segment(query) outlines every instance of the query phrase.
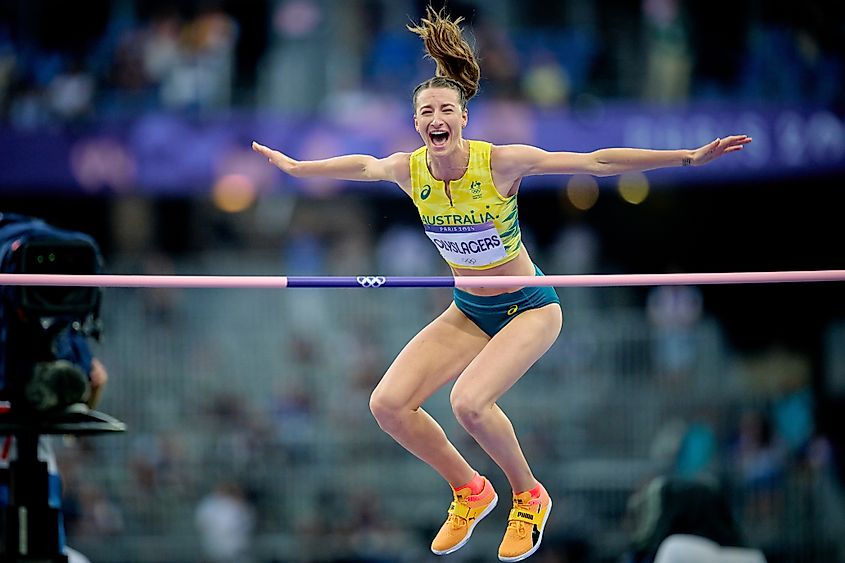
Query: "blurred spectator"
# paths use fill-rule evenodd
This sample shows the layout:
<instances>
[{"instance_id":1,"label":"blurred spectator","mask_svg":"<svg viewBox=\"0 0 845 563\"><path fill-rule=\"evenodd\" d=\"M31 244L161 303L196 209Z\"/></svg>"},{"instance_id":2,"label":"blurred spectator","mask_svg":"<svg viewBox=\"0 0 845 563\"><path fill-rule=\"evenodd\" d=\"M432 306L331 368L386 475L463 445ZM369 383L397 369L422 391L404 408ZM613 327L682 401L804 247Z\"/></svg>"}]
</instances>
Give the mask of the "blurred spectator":
<instances>
[{"instance_id":1,"label":"blurred spectator","mask_svg":"<svg viewBox=\"0 0 845 563\"><path fill-rule=\"evenodd\" d=\"M217 484L214 489L201 499L195 510L195 523L200 536L203 552L209 562L214 563L248 562L252 560L250 555L252 538L256 523L255 513L252 507L247 501L240 486L234 483L225 481Z\"/></svg>"},{"instance_id":2,"label":"blurred spectator","mask_svg":"<svg viewBox=\"0 0 845 563\"><path fill-rule=\"evenodd\" d=\"M598 233L587 221L580 223L574 223L559 231L558 237L553 246L551 259L556 271L566 274L584 274L595 273L599 266L599 257L600 243Z\"/></svg>"},{"instance_id":3,"label":"blurred spectator","mask_svg":"<svg viewBox=\"0 0 845 563\"><path fill-rule=\"evenodd\" d=\"M130 470L134 477L135 485L144 492L145 496L157 493L164 489L173 490L181 480L179 476L179 467L180 453L174 437L162 433L158 434L136 434L130 446L131 455L130 460Z\"/></svg>"},{"instance_id":4,"label":"blurred spectator","mask_svg":"<svg viewBox=\"0 0 845 563\"><path fill-rule=\"evenodd\" d=\"M700 290L693 286L659 286L649 290L646 306L648 317L655 331L654 346L654 358L659 376L671 379L685 378L694 370L697 359L696 329L701 318L703 309L703 299Z\"/></svg>"},{"instance_id":5,"label":"blurred spectator","mask_svg":"<svg viewBox=\"0 0 845 563\"><path fill-rule=\"evenodd\" d=\"M644 96L646 100L662 103L678 102L688 99L690 85L692 64L687 27L682 12L682 5L676 0L643 0L644 29L646 36L646 49L645 58L646 70L644 78Z\"/></svg>"},{"instance_id":6,"label":"blurred spectator","mask_svg":"<svg viewBox=\"0 0 845 563\"><path fill-rule=\"evenodd\" d=\"M66 548L65 553L68 557L68 563L91 563L89 559L84 555L77 551L71 548Z\"/></svg>"},{"instance_id":7,"label":"blurred spectator","mask_svg":"<svg viewBox=\"0 0 845 563\"><path fill-rule=\"evenodd\" d=\"M836 469L833 457L833 446L827 437L823 435L817 435L811 440L803 454L800 468L803 478L808 478L813 483L814 497L817 503L815 520L817 524L818 536L822 537L825 544L837 546L840 559L845 555L845 543L841 542L845 534L845 491L836 476Z\"/></svg>"},{"instance_id":8,"label":"blurred spectator","mask_svg":"<svg viewBox=\"0 0 845 563\"><path fill-rule=\"evenodd\" d=\"M671 418L663 424L653 438L650 449L651 458L669 475L690 479L713 473L719 469L717 465L720 453L718 439L710 413L703 412L687 421L683 418Z\"/></svg>"},{"instance_id":9,"label":"blurred spectator","mask_svg":"<svg viewBox=\"0 0 845 563\"><path fill-rule=\"evenodd\" d=\"M765 563L763 553L746 547L737 521L733 515L725 492L717 482L704 479L695 480L659 477L650 482L629 499L627 516L632 547L624 561L637 563Z\"/></svg>"},{"instance_id":10,"label":"blurred spectator","mask_svg":"<svg viewBox=\"0 0 845 563\"><path fill-rule=\"evenodd\" d=\"M767 563L762 551L745 548L723 547L717 543L702 537L690 534L674 534L663 541L655 556L654 563Z\"/></svg>"},{"instance_id":11,"label":"blurred spectator","mask_svg":"<svg viewBox=\"0 0 845 563\"><path fill-rule=\"evenodd\" d=\"M500 25L496 20L481 13L474 18L467 16L467 20L471 23L478 54L485 63L485 83L482 87L482 92L487 98L508 99L517 99L519 95L520 58L514 44L510 30ZM450 3L450 10L454 7ZM459 16L458 12L452 12Z\"/></svg>"},{"instance_id":12,"label":"blurred spectator","mask_svg":"<svg viewBox=\"0 0 845 563\"><path fill-rule=\"evenodd\" d=\"M764 350L756 350L741 357L740 364L740 372L743 378L743 383L749 393L764 401L773 401L807 388L812 382L812 366L810 358L804 352L785 346L780 342L776 342Z\"/></svg>"},{"instance_id":13,"label":"blurred spectator","mask_svg":"<svg viewBox=\"0 0 845 563\"><path fill-rule=\"evenodd\" d=\"M777 433L782 439L784 445L790 453L796 454L808 447L815 431L813 399L811 389L806 387L788 393L776 399L772 406L772 417Z\"/></svg>"},{"instance_id":14,"label":"blurred spectator","mask_svg":"<svg viewBox=\"0 0 845 563\"><path fill-rule=\"evenodd\" d=\"M779 516L783 508L783 500L784 486L787 475L787 458L785 449L779 438L775 433L768 414L758 409L749 409L742 413L732 453L732 460L745 501L744 514L748 520L755 523L770 522Z\"/></svg>"},{"instance_id":15,"label":"blurred spectator","mask_svg":"<svg viewBox=\"0 0 845 563\"><path fill-rule=\"evenodd\" d=\"M681 441L675 462L675 471L677 476L687 478L694 478L712 472L717 469L715 465L718 455L718 446L716 434L711 424L705 419L698 419L689 424Z\"/></svg>"},{"instance_id":16,"label":"blurred spectator","mask_svg":"<svg viewBox=\"0 0 845 563\"><path fill-rule=\"evenodd\" d=\"M125 526L123 512L117 502L115 502L101 485L88 482L83 484L80 489L79 500L82 509L77 526L77 530L80 534L100 537L107 536L114 536L123 531Z\"/></svg>"},{"instance_id":17,"label":"blurred spectator","mask_svg":"<svg viewBox=\"0 0 845 563\"><path fill-rule=\"evenodd\" d=\"M141 293L145 312L155 321L159 328L163 329L172 328L177 320L179 301L183 294L180 290L172 288L155 288ZM174 275L176 270L171 258L163 253L154 251L143 254L140 269L145 275Z\"/></svg>"},{"instance_id":18,"label":"blurred spectator","mask_svg":"<svg viewBox=\"0 0 845 563\"><path fill-rule=\"evenodd\" d=\"M53 113L59 116L62 121L72 122L88 116L93 109L93 104L96 85L94 76L83 68L81 62L77 61L65 71L54 77L48 87L48 96L50 108Z\"/></svg>"},{"instance_id":19,"label":"blurred spectator","mask_svg":"<svg viewBox=\"0 0 845 563\"><path fill-rule=\"evenodd\" d=\"M287 376L272 401L270 412L275 428L276 438L282 449L286 461L293 463L304 463L312 460L315 442L318 435L313 393L309 391L304 381L291 378Z\"/></svg>"},{"instance_id":20,"label":"blurred spectator","mask_svg":"<svg viewBox=\"0 0 845 563\"><path fill-rule=\"evenodd\" d=\"M419 235L419 229L404 225L399 225L391 227L380 236L376 250L378 271L391 276L425 276L434 275L439 265L435 255Z\"/></svg>"},{"instance_id":21,"label":"blurred spectator","mask_svg":"<svg viewBox=\"0 0 845 563\"><path fill-rule=\"evenodd\" d=\"M166 107L187 108L194 108L202 110L221 109L229 106L232 95L234 55L237 28L233 20L226 14L218 10L209 10L190 21L181 29L178 54L168 53L174 60L169 72L163 76L161 95L162 102Z\"/></svg>"},{"instance_id":22,"label":"blurred spectator","mask_svg":"<svg viewBox=\"0 0 845 563\"><path fill-rule=\"evenodd\" d=\"M352 511L349 517L349 542L352 552L363 561L371 563L390 563L401 559L405 551L408 540L405 533L391 524L394 520L386 516L382 507L380 495L375 490L365 490L347 494L347 501Z\"/></svg>"},{"instance_id":23,"label":"blurred spectator","mask_svg":"<svg viewBox=\"0 0 845 563\"><path fill-rule=\"evenodd\" d=\"M384 0L352 4L330 10L311 0L248 3L214 2L145 5L137 0L89 3L84 9L52 11L65 27L40 22L34 15L42 4L15 0L0 15L0 63L0 111L14 126L28 128L100 116L130 116L159 107L206 112L262 102L285 110L347 107L376 89L392 102L405 100L407 88L427 73L431 62L419 58L414 37L393 24L406 12ZM660 103L681 102L691 97L797 102L804 100L831 106L842 103L843 50L840 39L841 12L812 1L794 18L787 11L767 5L738 6L714 20L706 9L676 0L645 0L629 6L607 3L588 7L579 2L565 8L534 7L509 0L503 3L523 24L504 25L474 3L450 2L452 12L466 17L487 72L481 93L489 100L511 100L547 107L563 107L571 97L594 92L611 99L640 98ZM711 30L716 27L732 39L728 47ZM287 79L293 72L300 76L296 82Z\"/></svg>"},{"instance_id":24,"label":"blurred spectator","mask_svg":"<svg viewBox=\"0 0 845 563\"><path fill-rule=\"evenodd\" d=\"M0 23L0 110L5 108L14 73L16 69L17 58L15 52L14 47L5 24Z\"/></svg>"},{"instance_id":25,"label":"blurred spectator","mask_svg":"<svg viewBox=\"0 0 845 563\"><path fill-rule=\"evenodd\" d=\"M298 275L326 275L326 251L324 241L317 235L300 229L295 232L283 243L284 247L282 251L284 269Z\"/></svg>"},{"instance_id":26,"label":"blurred spectator","mask_svg":"<svg viewBox=\"0 0 845 563\"><path fill-rule=\"evenodd\" d=\"M572 223L560 231L550 250L550 270L564 274L591 274L598 273L600 261L600 240L597 232L588 222ZM600 289L585 287L583 288L558 288L558 292L567 308L590 309L597 307Z\"/></svg>"},{"instance_id":27,"label":"blurred spectator","mask_svg":"<svg viewBox=\"0 0 845 563\"><path fill-rule=\"evenodd\" d=\"M261 460L261 452L268 447L271 440L265 418L257 414L248 400L238 392L224 392L216 393L207 406L207 415L208 428L212 433L212 437L205 452L206 463L210 470L218 474L247 475L256 470Z\"/></svg>"},{"instance_id":28,"label":"blurred spectator","mask_svg":"<svg viewBox=\"0 0 845 563\"><path fill-rule=\"evenodd\" d=\"M328 252L329 275L348 275L353 272L361 272L372 271L373 266L372 262L373 258L371 250L372 246L369 233L360 229L356 229L342 234L338 233L331 237Z\"/></svg>"},{"instance_id":29,"label":"blurred spectator","mask_svg":"<svg viewBox=\"0 0 845 563\"><path fill-rule=\"evenodd\" d=\"M175 72L183 57L180 42L182 23L176 11L169 10L155 15L143 34L142 53L142 69L150 80L157 83L165 80L171 73Z\"/></svg>"},{"instance_id":30,"label":"blurred spectator","mask_svg":"<svg viewBox=\"0 0 845 563\"><path fill-rule=\"evenodd\" d=\"M49 121L44 92L34 87L24 87L12 98L9 107L9 120L15 128L26 130L30 130L45 126Z\"/></svg>"}]
</instances>

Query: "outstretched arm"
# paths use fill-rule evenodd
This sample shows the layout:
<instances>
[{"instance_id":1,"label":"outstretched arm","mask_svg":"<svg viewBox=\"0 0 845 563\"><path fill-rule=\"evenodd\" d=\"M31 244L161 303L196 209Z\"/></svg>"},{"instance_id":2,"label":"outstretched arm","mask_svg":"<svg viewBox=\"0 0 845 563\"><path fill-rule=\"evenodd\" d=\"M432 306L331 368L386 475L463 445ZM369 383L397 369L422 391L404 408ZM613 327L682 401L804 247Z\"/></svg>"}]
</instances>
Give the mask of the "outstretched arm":
<instances>
[{"instance_id":1,"label":"outstretched arm","mask_svg":"<svg viewBox=\"0 0 845 563\"><path fill-rule=\"evenodd\" d=\"M268 158L269 162L291 176L300 177L318 177L358 181L391 181L403 186L407 183L405 176L410 176L409 159L409 153L396 153L388 157L380 159L369 155L346 155L321 160L305 161L298 161L281 152L262 145L253 141L252 149Z\"/></svg>"},{"instance_id":2,"label":"outstretched arm","mask_svg":"<svg viewBox=\"0 0 845 563\"><path fill-rule=\"evenodd\" d=\"M501 173L517 177L547 174L570 174L583 173L598 176L607 176L630 172L677 166L697 166L705 164L725 154L740 150L753 139L744 135L738 135L716 140L694 150L657 150L622 148L601 149L590 153L548 152L535 147L524 145L497 146L493 164Z\"/></svg>"}]
</instances>

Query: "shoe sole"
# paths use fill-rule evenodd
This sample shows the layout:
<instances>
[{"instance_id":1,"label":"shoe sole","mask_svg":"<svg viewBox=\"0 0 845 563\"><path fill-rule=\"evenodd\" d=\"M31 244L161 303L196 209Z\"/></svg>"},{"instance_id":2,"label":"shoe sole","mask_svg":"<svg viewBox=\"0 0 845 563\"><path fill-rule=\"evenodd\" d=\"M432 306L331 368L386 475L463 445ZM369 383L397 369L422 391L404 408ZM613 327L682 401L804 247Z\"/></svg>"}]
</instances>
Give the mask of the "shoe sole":
<instances>
[{"instance_id":1,"label":"shoe sole","mask_svg":"<svg viewBox=\"0 0 845 563\"><path fill-rule=\"evenodd\" d=\"M498 556L499 560L508 563L518 562L527 558L535 553L540 547L545 529L545 525L551 512L552 506L552 501L550 497L544 520L541 524L540 533L537 542L530 550L525 553L515 557L508 557Z\"/></svg>"},{"instance_id":2,"label":"shoe sole","mask_svg":"<svg viewBox=\"0 0 845 563\"><path fill-rule=\"evenodd\" d=\"M465 545L469 540L476 525L492 511L496 507L498 500L498 495L496 494L491 502L488 506L474 521L470 527L464 539L454 546L446 550L439 551L432 548L431 551L436 555L447 555L453 553Z\"/></svg>"}]
</instances>

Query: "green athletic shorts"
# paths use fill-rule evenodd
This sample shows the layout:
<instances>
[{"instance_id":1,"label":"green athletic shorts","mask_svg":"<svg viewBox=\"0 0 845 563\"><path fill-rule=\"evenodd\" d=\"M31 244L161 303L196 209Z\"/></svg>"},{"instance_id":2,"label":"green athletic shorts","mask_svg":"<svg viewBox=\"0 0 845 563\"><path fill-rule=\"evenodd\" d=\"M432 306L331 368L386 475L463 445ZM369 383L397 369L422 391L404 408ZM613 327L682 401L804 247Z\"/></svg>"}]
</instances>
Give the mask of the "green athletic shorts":
<instances>
[{"instance_id":1,"label":"green athletic shorts","mask_svg":"<svg viewBox=\"0 0 845 563\"><path fill-rule=\"evenodd\" d=\"M554 287L526 287L517 291L493 296L478 296L456 288L453 290L454 301L459 310L491 337L501 330L508 322L524 311L539 308L552 303L561 303ZM536 275L540 276L544 275L540 269L535 265Z\"/></svg>"}]
</instances>

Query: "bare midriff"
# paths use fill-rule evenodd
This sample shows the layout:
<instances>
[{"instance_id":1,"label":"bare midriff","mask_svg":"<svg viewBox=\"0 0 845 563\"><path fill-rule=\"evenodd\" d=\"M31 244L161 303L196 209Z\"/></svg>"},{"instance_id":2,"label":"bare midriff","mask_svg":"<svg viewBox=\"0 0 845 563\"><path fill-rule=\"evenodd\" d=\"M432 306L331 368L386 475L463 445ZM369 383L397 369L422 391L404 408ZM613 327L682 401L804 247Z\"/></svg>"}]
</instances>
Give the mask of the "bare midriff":
<instances>
[{"instance_id":1,"label":"bare midriff","mask_svg":"<svg viewBox=\"0 0 845 563\"><path fill-rule=\"evenodd\" d=\"M505 263L489 269L479 270L464 269L451 267L454 277L463 276L536 276L535 267L527 251L523 245L517 256L513 259ZM513 287L499 288L464 288L463 291L480 296L492 296L516 291L522 289L522 285Z\"/></svg>"}]
</instances>

